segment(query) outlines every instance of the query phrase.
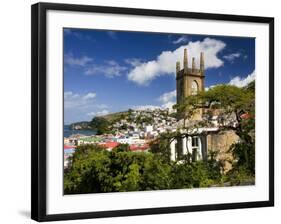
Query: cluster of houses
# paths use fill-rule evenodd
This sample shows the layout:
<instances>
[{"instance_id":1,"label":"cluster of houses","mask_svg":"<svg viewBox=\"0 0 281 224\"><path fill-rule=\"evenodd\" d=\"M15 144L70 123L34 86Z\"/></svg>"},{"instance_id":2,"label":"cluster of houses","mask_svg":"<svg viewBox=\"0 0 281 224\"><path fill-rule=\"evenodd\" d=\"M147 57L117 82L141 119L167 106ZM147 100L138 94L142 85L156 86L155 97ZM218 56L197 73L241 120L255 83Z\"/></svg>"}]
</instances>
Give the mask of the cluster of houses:
<instances>
[{"instance_id":1,"label":"cluster of houses","mask_svg":"<svg viewBox=\"0 0 281 224\"><path fill-rule=\"evenodd\" d=\"M120 133L124 135L138 137L144 139L153 139L157 138L160 134L168 131L172 131L177 129L177 120L175 117L169 116L169 109L146 109L144 110L134 110L130 112L128 116L124 118L113 124L113 129Z\"/></svg>"},{"instance_id":2,"label":"cluster of houses","mask_svg":"<svg viewBox=\"0 0 281 224\"><path fill-rule=\"evenodd\" d=\"M167 110L156 109L156 110L147 109L145 110L137 110L131 111L128 115L117 121L113 125L113 130L115 130L115 134L111 134L95 135L88 136L76 134L69 137L64 137L64 166L66 169L69 165L69 159L75 150L78 145L93 144L103 146L106 150L111 151L120 144L128 144L131 151L140 152L144 152L148 151L149 147L149 142L158 137L162 133L169 131L175 131L177 128L177 119L168 115Z\"/></svg>"}]
</instances>

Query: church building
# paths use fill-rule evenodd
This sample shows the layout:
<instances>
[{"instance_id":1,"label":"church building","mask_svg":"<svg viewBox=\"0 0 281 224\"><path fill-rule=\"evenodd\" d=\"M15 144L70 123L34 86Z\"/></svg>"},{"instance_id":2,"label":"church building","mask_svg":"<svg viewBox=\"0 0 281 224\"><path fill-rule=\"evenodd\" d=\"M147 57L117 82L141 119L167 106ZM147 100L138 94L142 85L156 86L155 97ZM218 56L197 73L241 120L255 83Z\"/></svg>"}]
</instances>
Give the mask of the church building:
<instances>
[{"instance_id":1,"label":"church building","mask_svg":"<svg viewBox=\"0 0 281 224\"><path fill-rule=\"evenodd\" d=\"M172 141L170 145L171 153L171 160L180 160L181 157L185 155L190 155L192 160L192 161L201 160L206 160L208 155L208 150L219 150L219 157L228 157L227 152L229 146L238 140L238 136L232 131L228 131L218 134L218 128L215 124L213 127L205 127L196 129L196 133L186 137ZM184 49L183 67L182 69L179 62L176 63L176 88L177 104L181 103L185 98L191 95L195 95L201 91L205 91L205 76L204 53L201 51L200 56L199 68L196 68L195 58L192 56L191 67L189 67L188 58L188 54L187 49ZM184 126L188 126L193 123L202 120L203 115L204 113L203 109L199 109L191 116L193 117L185 122ZM178 114L178 120L179 124L183 120L184 114ZM214 115L214 125L216 118Z\"/></svg>"}]
</instances>

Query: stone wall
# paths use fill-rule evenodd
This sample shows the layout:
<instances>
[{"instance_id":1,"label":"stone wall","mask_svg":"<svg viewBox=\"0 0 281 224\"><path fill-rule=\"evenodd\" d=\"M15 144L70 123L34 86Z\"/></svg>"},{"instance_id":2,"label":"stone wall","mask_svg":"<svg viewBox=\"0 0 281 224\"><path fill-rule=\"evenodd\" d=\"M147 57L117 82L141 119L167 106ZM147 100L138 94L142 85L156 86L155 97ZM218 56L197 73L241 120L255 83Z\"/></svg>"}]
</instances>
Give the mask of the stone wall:
<instances>
[{"instance_id":1,"label":"stone wall","mask_svg":"<svg viewBox=\"0 0 281 224\"><path fill-rule=\"evenodd\" d=\"M214 151L217 152L217 157L220 161L221 160L225 161L225 165L224 167L225 171L227 171L231 169L231 163L227 161L232 161L233 159L232 155L228 151L231 145L239 140L239 138L235 133L235 132L231 130L229 131L225 131L218 134L211 134L207 136L207 146L208 154L210 154L210 151Z\"/></svg>"}]
</instances>

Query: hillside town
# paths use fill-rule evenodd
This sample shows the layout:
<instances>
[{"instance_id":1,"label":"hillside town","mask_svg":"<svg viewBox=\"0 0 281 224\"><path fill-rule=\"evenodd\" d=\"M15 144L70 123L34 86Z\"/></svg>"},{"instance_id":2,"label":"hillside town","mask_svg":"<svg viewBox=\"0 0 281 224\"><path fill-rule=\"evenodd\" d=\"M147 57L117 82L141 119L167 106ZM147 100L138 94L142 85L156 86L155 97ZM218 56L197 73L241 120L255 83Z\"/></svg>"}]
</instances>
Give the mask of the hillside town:
<instances>
[{"instance_id":1,"label":"hillside town","mask_svg":"<svg viewBox=\"0 0 281 224\"><path fill-rule=\"evenodd\" d=\"M172 115L168 109L146 109L144 110L130 110L128 114L120 119L116 120L112 125L112 134L90 135L74 134L68 137L64 137L64 168L68 168L69 164L69 159L75 151L75 148L80 145L91 144L96 144L104 147L105 149L110 151L116 147L120 144L128 144L131 151L144 152L148 151L150 142L158 137L161 133L170 132L175 132L177 129L177 119L174 117Z\"/></svg>"}]
</instances>

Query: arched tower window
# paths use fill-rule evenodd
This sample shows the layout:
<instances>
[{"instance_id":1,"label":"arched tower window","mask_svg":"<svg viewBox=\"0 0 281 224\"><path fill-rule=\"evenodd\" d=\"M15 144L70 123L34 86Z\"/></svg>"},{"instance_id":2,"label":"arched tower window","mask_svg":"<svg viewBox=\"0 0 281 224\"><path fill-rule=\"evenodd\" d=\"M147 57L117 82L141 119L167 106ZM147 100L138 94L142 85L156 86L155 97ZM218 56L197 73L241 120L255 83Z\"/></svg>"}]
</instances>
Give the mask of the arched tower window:
<instances>
[{"instance_id":1,"label":"arched tower window","mask_svg":"<svg viewBox=\"0 0 281 224\"><path fill-rule=\"evenodd\" d=\"M198 84L194 79L191 84L191 95L196 95L198 92Z\"/></svg>"}]
</instances>

